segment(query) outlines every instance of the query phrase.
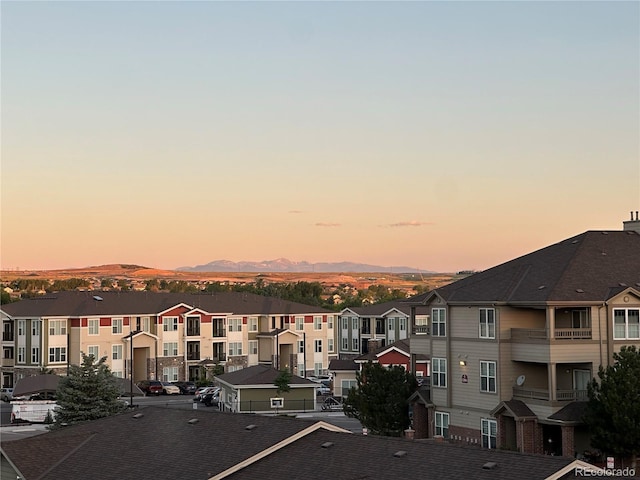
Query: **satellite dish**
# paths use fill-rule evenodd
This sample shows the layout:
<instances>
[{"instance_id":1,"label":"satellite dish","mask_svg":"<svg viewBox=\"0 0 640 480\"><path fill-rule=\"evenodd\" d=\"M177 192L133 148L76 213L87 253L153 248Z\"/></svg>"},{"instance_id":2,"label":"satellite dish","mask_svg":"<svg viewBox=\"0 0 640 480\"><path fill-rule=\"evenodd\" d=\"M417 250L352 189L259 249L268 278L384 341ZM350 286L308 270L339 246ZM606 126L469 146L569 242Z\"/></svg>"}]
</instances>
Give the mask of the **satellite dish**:
<instances>
[{"instance_id":1,"label":"satellite dish","mask_svg":"<svg viewBox=\"0 0 640 480\"><path fill-rule=\"evenodd\" d=\"M521 375L516 378L516 383L518 386L522 386L524 384L525 380L525 375Z\"/></svg>"}]
</instances>

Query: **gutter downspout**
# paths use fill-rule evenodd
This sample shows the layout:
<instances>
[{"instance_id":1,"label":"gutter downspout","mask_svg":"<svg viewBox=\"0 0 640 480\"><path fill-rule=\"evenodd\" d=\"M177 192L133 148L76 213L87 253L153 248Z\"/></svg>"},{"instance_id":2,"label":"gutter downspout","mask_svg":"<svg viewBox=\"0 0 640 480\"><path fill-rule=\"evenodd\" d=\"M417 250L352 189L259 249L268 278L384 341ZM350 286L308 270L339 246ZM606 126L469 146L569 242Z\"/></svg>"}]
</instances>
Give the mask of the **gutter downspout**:
<instances>
[{"instance_id":1,"label":"gutter downspout","mask_svg":"<svg viewBox=\"0 0 640 480\"><path fill-rule=\"evenodd\" d=\"M601 312L602 308L606 306L606 302L602 302L604 303L602 305L598 307L598 322L599 344L600 366L603 366L603 362L602 341L603 341L602 334L602 329Z\"/></svg>"}]
</instances>

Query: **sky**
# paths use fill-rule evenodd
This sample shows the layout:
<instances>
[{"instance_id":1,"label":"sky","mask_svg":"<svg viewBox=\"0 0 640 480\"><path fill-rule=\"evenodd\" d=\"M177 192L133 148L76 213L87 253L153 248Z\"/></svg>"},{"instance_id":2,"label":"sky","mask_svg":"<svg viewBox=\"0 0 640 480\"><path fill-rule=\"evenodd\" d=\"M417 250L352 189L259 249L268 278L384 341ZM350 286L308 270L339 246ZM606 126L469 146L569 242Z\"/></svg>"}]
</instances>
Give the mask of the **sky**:
<instances>
[{"instance_id":1,"label":"sky","mask_svg":"<svg viewBox=\"0 0 640 480\"><path fill-rule=\"evenodd\" d=\"M576 1L245 2L3 1L0 5L1 38L0 265L2 269L57 269L119 263L167 269L204 264L214 260L259 261L279 258L316 263L347 261L441 272L485 269L589 230L620 230L632 211L640 210L640 3Z\"/></svg>"}]
</instances>

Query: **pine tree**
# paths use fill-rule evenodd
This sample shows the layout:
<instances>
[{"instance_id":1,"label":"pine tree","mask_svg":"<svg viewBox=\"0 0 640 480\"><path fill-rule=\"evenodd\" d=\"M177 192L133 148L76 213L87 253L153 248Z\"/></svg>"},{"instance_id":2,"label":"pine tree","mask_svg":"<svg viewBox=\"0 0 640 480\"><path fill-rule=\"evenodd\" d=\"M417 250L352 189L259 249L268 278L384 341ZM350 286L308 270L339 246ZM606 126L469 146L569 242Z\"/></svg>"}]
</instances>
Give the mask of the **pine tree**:
<instances>
[{"instance_id":1,"label":"pine tree","mask_svg":"<svg viewBox=\"0 0 640 480\"><path fill-rule=\"evenodd\" d=\"M61 378L56 393L57 405L54 428L64 424L69 425L97 419L119 413L126 409L126 404L118 399L121 392L116 380L106 363L106 356L96 362L93 356L82 353L82 365L70 365L68 376Z\"/></svg>"},{"instance_id":2,"label":"pine tree","mask_svg":"<svg viewBox=\"0 0 640 480\"><path fill-rule=\"evenodd\" d=\"M622 346L620 353L614 353L614 364L609 366L605 369L601 366L598 372L599 382L594 379L588 386L588 394L589 398L585 420L590 429L592 446L605 453L609 453L622 458L631 458L632 463L631 468L635 469L637 456L640 452L640 353L635 346Z\"/></svg>"},{"instance_id":3,"label":"pine tree","mask_svg":"<svg viewBox=\"0 0 640 480\"><path fill-rule=\"evenodd\" d=\"M365 364L361 372L357 374L357 387L350 390L344 402L344 411L347 416L358 419L362 425L371 431L371 433L390 436L400 436L404 430L410 426L408 398L414 393L418 385L415 376L399 366L393 366L389 368L382 367L379 363L370 363Z\"/></svg>"}]
</instances>

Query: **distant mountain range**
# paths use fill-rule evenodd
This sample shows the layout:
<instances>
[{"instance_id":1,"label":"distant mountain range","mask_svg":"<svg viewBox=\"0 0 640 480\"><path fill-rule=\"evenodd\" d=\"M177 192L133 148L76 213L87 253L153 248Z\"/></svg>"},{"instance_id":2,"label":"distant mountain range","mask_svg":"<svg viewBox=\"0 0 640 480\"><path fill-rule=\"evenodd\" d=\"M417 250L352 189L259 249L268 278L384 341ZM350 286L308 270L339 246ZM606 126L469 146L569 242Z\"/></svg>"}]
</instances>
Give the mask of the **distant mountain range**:
<instances>
[{"instance_id":1,"label":"distant mountain range","mask_svg":"<svg viewBox=\"0 0 640 480\"><path fill-rule=\"evenodd\" d=\"M273 260L257 262L246 261L236 262L225 260L216 260L203 265L187 266L177 268L178 271L198 272L312 272L321 273L344 272L356 272L360 273L373 272L406 273L415 273L419 269L405 266L383 266L349 262L323 263L311 263L304 261L296 262L283 258ZM435 273L423 269L422 273Z\"/></svg>"}]
</instances>

